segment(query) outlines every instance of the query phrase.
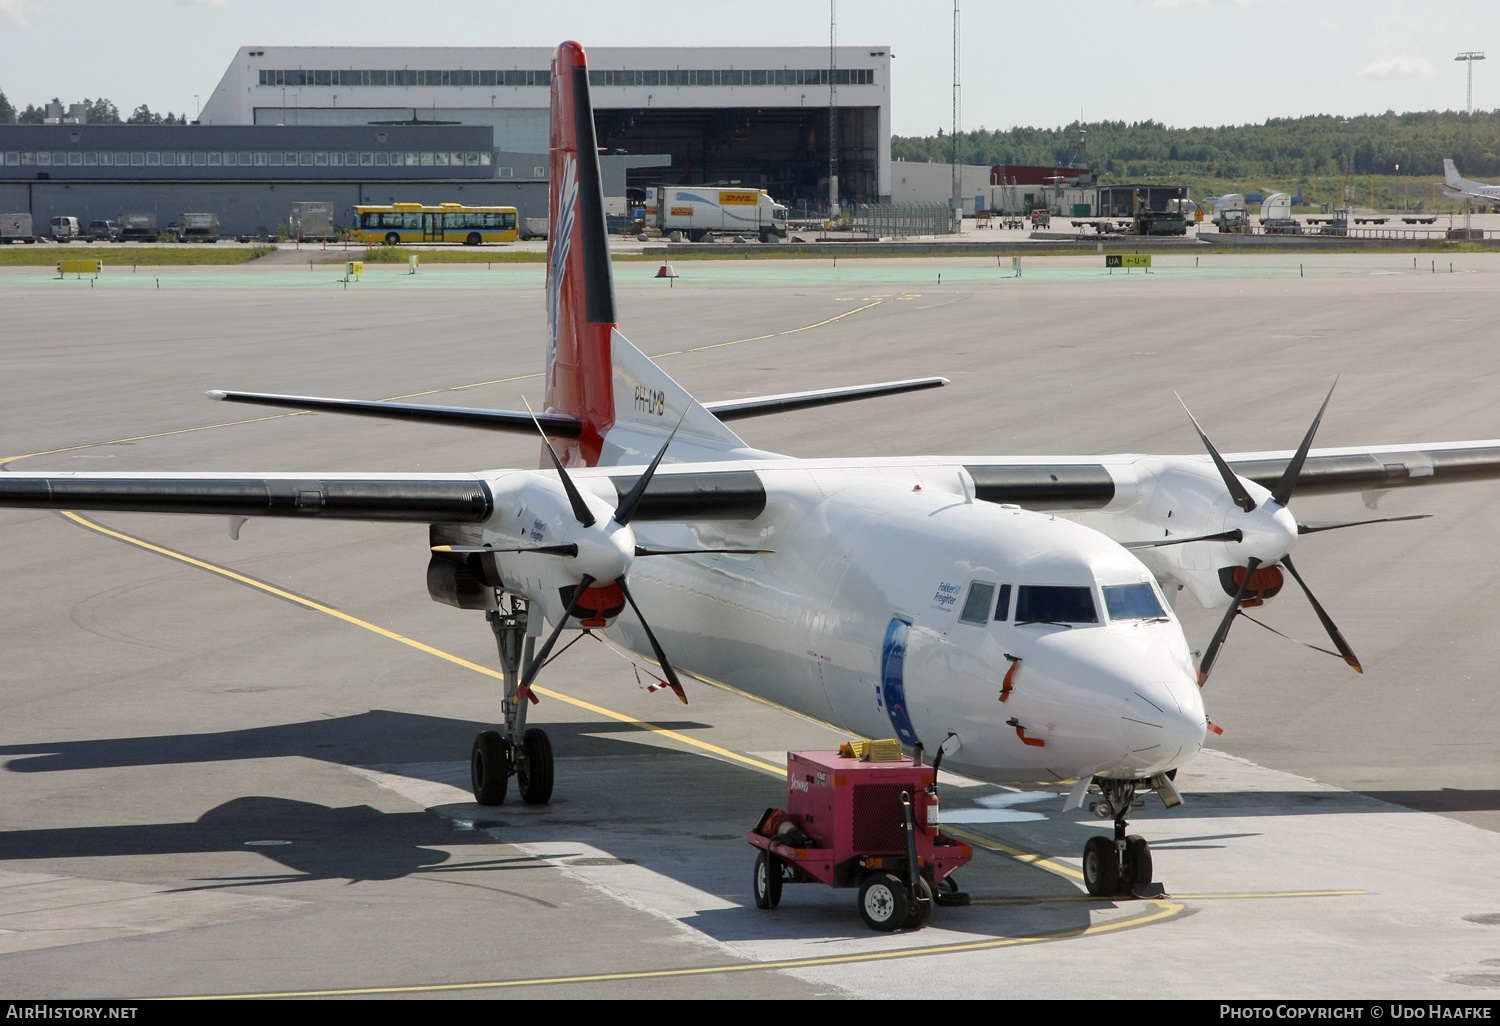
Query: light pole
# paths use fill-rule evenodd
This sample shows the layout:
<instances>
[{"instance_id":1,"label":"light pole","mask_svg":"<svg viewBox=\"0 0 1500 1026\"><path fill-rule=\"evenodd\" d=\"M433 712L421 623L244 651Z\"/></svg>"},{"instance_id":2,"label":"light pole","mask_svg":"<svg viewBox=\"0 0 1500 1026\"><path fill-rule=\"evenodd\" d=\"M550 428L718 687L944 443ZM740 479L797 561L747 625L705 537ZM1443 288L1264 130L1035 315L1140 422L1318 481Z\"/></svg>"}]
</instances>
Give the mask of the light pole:
<instances>
[{"instance_id":1,"label":"light pole","mask_svg":"<svg viewBox=\"0 0 1500 1026\"><path fill-rule=\"evenodd\" d=\"M1465 159L1467 159L1468 141L1472 123L1472 75L1474 61L1485 60L1485 53L1476 51L1465 51L1455 56L1455 61L1465 62L1467 66L1466 123L1466 152ZM1465 239L1469 238L1472 202L1466 197L1465 202Z\"/></svg>"},{"instance_id":2,"label":"light pole","mask_svg":"<svg viewBox=\"0 0 1500 1026\"><path fill-rule=\"evenodd\" d=\"M1471 117L1472 114L1472 78L1473 62L1486 59L1484 52L1472 51L1458 53L1454 61L1467 62L1467 88L1466 111Z\"/></svg>"}]
</instances>

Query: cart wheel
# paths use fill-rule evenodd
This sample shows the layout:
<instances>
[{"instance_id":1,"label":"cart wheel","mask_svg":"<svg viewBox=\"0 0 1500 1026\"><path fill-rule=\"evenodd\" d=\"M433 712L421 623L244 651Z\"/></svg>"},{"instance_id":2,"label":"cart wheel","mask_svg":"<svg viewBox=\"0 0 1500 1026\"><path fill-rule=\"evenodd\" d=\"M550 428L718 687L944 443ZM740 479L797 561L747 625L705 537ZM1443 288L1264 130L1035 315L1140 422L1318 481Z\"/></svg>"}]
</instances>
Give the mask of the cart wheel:
<instances>
[{"instance_id":1,"label":"cart wheel","mask_svg":"<svg viewBox=\"0 0 1500 1026\"><path fill-rule=\"evenodd\" d=\"M903 928L912 930L921 929L930 917L933 905L933 892L925 878L919 878L915 895L918 900L913 901Z\"/></svg>"},{"instance_id":2,"label":"cart wheel","mask_svg":"<svg viewBox=\"0 0 1500 1026\"><path fill-rule=\"evenodd\" d=\"M874 873L867 877L859 891L859 906L861 915L867 925L874 930L888 932L898 929L905 923L910 912L910 905L905 884L897 877L888 873Z\"/></svg>"},{"instance_id":3,"label":"cart wheel","mask_svg":"<svg viewBox=\"0 0 1500 1026\"><path fill-rule=\"evenodd\" d=\"M772 910L778 907L782 890L781 861L762 850L755 860L753 883L756 906L761 909Z\"/></svg>"}]
</instances>

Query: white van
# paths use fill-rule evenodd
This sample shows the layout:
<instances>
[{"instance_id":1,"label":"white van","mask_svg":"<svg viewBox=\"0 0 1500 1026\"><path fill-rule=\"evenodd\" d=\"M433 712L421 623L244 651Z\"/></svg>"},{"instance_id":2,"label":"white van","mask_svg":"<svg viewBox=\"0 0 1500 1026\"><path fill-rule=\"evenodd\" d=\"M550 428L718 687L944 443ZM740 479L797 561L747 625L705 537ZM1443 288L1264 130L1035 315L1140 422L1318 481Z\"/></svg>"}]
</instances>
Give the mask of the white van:
<instances>
[{"instance_id":1,"label":"white van","mask_svg":"<svg viewBox=\"0 0 1500 1026\"><path fill-rule=\"evenodd\" d=\"M71 216L56 216L51 219L50 225L52 238L59 242L66 243L72 239L80 237L81 231L78 218Z\"/></svg>"}]
</instances>

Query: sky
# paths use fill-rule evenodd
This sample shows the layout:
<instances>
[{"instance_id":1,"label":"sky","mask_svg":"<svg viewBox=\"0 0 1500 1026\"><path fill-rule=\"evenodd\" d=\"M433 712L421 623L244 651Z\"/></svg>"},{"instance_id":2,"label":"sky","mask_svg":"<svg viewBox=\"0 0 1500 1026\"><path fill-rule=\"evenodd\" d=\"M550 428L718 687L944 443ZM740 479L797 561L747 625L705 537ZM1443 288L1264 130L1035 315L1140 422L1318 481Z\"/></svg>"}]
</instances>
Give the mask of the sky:
<instances>
[{"instance_id":1,"label":"sky","mask_svg":"<svg viewBox=\"0 0 1500 1026\"><path fill-rule=\"evenodd\" d=\"M1349 114L1464 108L1466 65L1453 61L1459 51L1488 51L1492 58L1474 65L1474 109L1500 108L1500 1L1454 0L1440 5L1380 0L1075 0L1067 4L996 0L965 0L962 7L962 125L966 128L1051 127L1077 120L1153 120L1174 126L1239 124L1318 113ZM192 112L212 92L238 47L245 45L553 45L568 37L593 46L828 45L828 0L525 0L437 0L429 6L394 0L0 0L0 88L18 108L58 96L67 103L105 95L127 113L142 102L158 112ZM893 132L925 136L952 123L952 0L844 0L838 9L839 43L893 50Z\"/></svg>"}]
</instances>

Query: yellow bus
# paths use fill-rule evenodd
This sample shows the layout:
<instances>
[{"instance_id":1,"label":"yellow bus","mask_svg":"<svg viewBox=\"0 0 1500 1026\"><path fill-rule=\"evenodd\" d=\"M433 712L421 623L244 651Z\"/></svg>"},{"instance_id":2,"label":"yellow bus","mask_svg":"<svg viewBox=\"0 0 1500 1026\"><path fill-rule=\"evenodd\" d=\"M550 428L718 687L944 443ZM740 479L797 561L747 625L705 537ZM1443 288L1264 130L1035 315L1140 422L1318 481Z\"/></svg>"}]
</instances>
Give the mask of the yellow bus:
<instances>
[{"instance_id":1,"label":"yellow bus","mask_svg":"<svg viewBox=\"0 0 1500 1026\"><path fill-rule=\"evenodd\" d=\"M395 203L390 205L361 205L355 207L355 233L359 240L370 245L416 243L460 243L468 245L517 241L517 210L512 207L490 206L471 207L452 202L431 206L415 203Z\"/></svg>"}]
</instances>

